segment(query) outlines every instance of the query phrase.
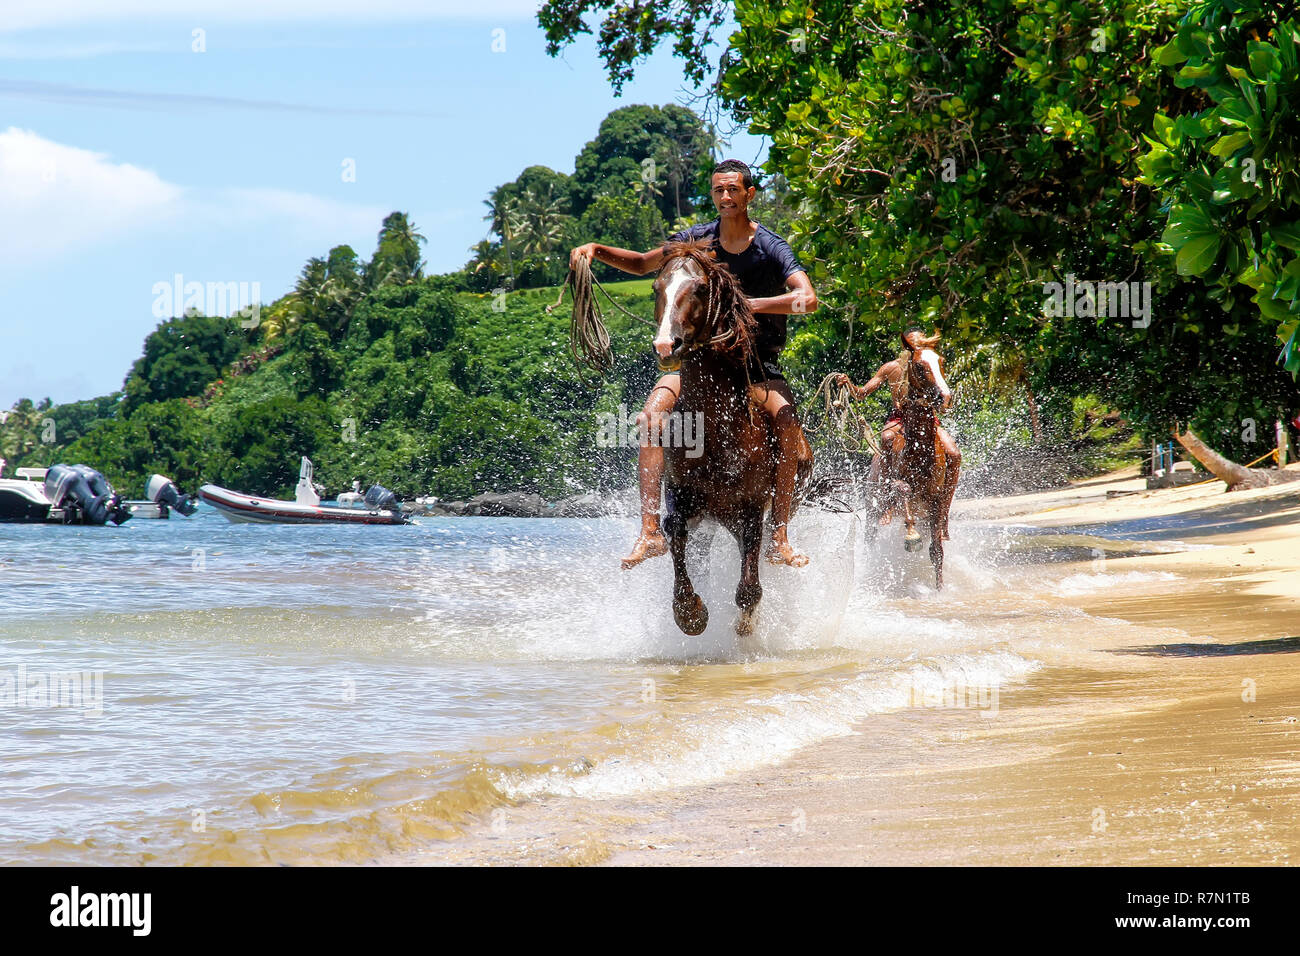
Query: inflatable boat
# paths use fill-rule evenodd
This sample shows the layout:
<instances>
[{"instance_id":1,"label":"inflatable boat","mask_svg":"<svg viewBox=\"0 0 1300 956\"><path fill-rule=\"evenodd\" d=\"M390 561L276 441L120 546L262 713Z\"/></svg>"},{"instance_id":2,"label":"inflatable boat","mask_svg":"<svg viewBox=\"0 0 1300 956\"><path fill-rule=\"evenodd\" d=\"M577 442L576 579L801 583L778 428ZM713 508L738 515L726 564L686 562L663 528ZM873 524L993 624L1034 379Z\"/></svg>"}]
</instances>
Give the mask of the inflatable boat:
<instances>
[{"instance_id":1,"label":"inflatable boat","mask_svg":"<svg viewBox=\"0 0 1300 956\"><path fill-rule=\"evenodd\" d=\"M350 505L322 504L312 480L313 466L304 456L294 501L245 494L210 484L203 485L198 492L199 499L218 510L230 521L238 523L312 524L331 523L336 524L399 525L411 523L392 492L378 485L372 486L360 500Z\"/></svg>"}]
</instances>

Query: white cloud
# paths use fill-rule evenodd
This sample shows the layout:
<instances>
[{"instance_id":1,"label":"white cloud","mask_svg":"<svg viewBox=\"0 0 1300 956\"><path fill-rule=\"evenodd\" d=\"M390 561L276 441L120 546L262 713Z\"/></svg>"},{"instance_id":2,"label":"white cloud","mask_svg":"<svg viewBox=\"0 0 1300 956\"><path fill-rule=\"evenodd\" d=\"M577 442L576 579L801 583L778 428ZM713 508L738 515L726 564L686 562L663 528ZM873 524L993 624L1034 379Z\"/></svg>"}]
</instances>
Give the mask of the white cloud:
<instances>
[{"instance_id":1,"label":"white cloud","mask_svg":"<svg viewBox=\"0 0 1300 956\"><path fill-rule=\"evenodd\" d=\"M376 206L345 203L308 194L268 188L233 188L222 190L210 199L199 196L192 197L190 203L201 218L218 227L238 228L261 222L281 223L289 226L300 235L313 237L377 233L383 217L393 210Z\"/></svg>"},{"instance_id":2,"label":"white cloud","mask_svg":"<svg viewBox=\"0 0 1300 956\"><path fill-rule=\"evenodd\" d=\"M118 163L103 154L50 141L31 131L11 128L0 135L0 268L19 270L73 254L88 245L145 234L160 234L171 228L194 230L237 230L256 226L283 234L312 237L374 233L389 209L339 201L287 190L235 188L200 190L167 182L154 172L126 163Z\"/></svg>"},{"instance_id":3,"label":"white cloud","mask_svg":"<svg viewBox=\"0 0 1300 956\"><path fill-rule=\"evenodd\" d=\"M184 190L161 179L156 173L129 164L113 162L102 154L50 141L33 132L12 127L0 134L0 217L4 225L0 232L0 261L9 266L31 264L61 251L163 223L175 214Z\"/></svg>"},{"instance_id":4,"label":"white cloud","mask_svg":"<svg viewBox=\"0 0 1300 956\"><path fill-rule=\"evenodd\" d=\"M460 0L367 0L363 5L354 0L191 0L180 10L175 0L5 0L0 32L101 23L152 20L181 21L202 27L205 22L217 23L310 20L341 20L353 23L372 23L378 20L417 21L457 19L486 20L514 20L532 18L544 0L476 0L471 4Z\"/></svg>"}]
</instances>

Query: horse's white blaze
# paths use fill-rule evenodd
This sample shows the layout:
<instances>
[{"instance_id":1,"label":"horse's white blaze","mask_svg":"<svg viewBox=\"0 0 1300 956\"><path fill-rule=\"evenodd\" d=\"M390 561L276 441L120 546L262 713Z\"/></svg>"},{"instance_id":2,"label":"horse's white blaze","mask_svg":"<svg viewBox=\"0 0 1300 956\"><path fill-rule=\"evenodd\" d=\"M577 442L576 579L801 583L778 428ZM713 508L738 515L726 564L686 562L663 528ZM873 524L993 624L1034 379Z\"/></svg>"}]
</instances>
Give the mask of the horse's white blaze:
<instances>
[{"instance_id":1,"label":"horse's white blaze","mask_svg":"<svg viewBox=\"0 0 1300 956\"><path fill-rule=\"evenodd\" d=\"M672 273L665 290L665 309L653 344L655 349L660 355L665 357L672 353L673 343L672 324L676 313L678 293L683 283L693 278L685 267L680 267Z\"/></svg>"},{"instance_id":2,"label":"horse's white blaze","mask_svg":"<svg viewBox=\"0 0 1300 956\"><path fill-rule=\"evenodd\" d=\"M937 353L929 349L923 349L921 355L921 361L930 367L935 381L939 388L942 394L950 394L950 389L942 373Z\"/></svg>"}]
</instances>

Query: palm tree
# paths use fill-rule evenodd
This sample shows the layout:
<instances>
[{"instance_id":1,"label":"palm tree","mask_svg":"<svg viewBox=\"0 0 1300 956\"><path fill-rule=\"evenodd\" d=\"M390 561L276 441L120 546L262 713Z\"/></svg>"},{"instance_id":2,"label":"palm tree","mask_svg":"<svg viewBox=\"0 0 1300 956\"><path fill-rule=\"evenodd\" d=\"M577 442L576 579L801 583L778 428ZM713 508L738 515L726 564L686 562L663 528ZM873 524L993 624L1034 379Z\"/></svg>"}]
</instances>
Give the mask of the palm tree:
<instances>
[{"instance_id":1,"label":"palm tree","mask_svg":"<svg viewBox=\"0 0 1300 956\"><path fill-rule=\"evenodd\" d=\"M263 341L269 343L278 338L286 337L299 327L303 315L296 307L296 302L292 294L277 301L262 312L260 327Z\"/></svg>"},{"instance_id":2,"label":"palm tree","mask_svg":"<svg viewBox=\"0 0 1300 956\"><path fill-rule=\"evenodd\" d=\"M484 218L490 220L490 229L502 237L511 288L515 286L515 276L511 243L516 218L513 196L503 193L503 187L498 187L491 192L489 199L483 202L489 207L489 213Z\"/></svg>"},{"instance_id":3,"label":"palm tree","mask_svg":"<svg viewBox=\"0 0 1300 956\"><path fill-rule=\"evenodd\" d=\"M387 284L409 284L421 279L423 266L419 246L427 240L409 220L406 213L394 211L384 219L378 238L378 247L366 273L368 287L373 288Z\"/></svg>"},{"instance_id":4,"label":"palm tree","mask_svg":"<svg viewBox=\"0 0 1300 956\"><path fill-rule=\"evenodd\" d=\"M656 154L656 164L664 169L667 183L672 192L674 207L674 219L682 219L682 188L691 174L691 168L687 150L690 143L684 143L679 139L674 138L670 144L665 144Z\"/></svg>"},{"instance_id":5,"label":"palm tree","mask_svg":"<svg viewBox=\"0 0 1300 956\"><path fill-rule=\"evenodd\" d=\"M963 383L958 388L969 388L969 382L979 391L1006 402L1014 404L1018 395L1023 392L1030 422L1033 445L1042 443L1043 435L1037 399L1032 387L1026 355L1019 344L1000 341L978 345L953 362L952 379ZM977 372L982 373L980 378L974 377Z\"/></svg>"},{"instance_id":6,"label":"palm tree","mask_svg":"<svg viewBox=\"0 0 1300 956\"><path fill-rule=\"evenodd\" d=\"M328 278L326 261L320 257L311 257L304 266L290 296L292 309L296 317L295 325L305 321L318 321L327 291Z\"/></svg>"},{"instance_id":7,"label":"palm tree","mask_svg":"<svg viewBox=\"0 0 1300 956\"><path fill-rule=\"evenodd\" d=\"M640 203L645 205L654 204L662 195L662 190L657 177L649 181L639 177L632 181L631 186Z\"/></svg>"},{"instance_id":8,"label":"palm tree","mask_svg":"<svg viewBox=\"0 0 1300 956\"><path fill-rule=\"evenodd\" d=\"M566 210L567 198L555 196L552 188L548 186L541 194L529 188L518 202L512 203L507 212L507 219L511 219L511 231L520 241L520 251L525 256L545 257L563 243L565 229L568 219Z\"/></svg>"}]
</instances>

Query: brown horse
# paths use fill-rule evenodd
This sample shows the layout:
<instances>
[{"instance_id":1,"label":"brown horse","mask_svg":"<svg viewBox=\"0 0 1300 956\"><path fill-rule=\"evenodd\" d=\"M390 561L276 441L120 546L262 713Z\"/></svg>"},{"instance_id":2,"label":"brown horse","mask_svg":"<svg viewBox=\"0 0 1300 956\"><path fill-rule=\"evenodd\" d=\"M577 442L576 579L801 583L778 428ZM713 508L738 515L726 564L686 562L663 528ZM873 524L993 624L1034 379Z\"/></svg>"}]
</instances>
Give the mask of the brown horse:
<instances>
[{"instance_id":1,"label":"brown horse","mask_svg":"<svg viewBox=\"0 0 1300 956\"><path fill-rule=\"evenodd\" d=\"M935 570L937 588L942 588L944 552L943 545L952 493L949 483L956 482L937 432L937 413L951 401L951 392L944 377L942 360L930 346L933 342L917 338L910 343L905 335L899 361L903 374L900 402L902 437L902 452L891 456L885 452L876 493L873 497L874 519L883 516L898 507L902 508L906 527L904 545L907 551L919 550L923 539L915 528L918 514L929 524L931 538L929 554Z\"/></svg>"},{"instance_id":2,"label":"brown horse","mask_svg":"<svg viewBox=\"0 0 1300 956\"><path fill-rule=\"evenodd\" d=\"M703 444L690 450L665 440L665 487L669 513L665 525L674 567L673 611L676 622L684 633L696 636L707 627L708 611L689 578L686 562L688 533L707 515L736 537L741 553L741 578L734 598L741 611L735 629L741 635L751 634L763 591L759 579L759 558L763 537L764 514L773 499L778 455L770 421L750 398L749 389L755 377L763 375L755 359L756 322L736 278L710 255L707 240L669 243L661 270L655 281L657 341L671 342L671 352L658 358L661 371L681 370L680 394L672 413L702 423ZM811 461L800 464L797 484L803 487L811 470Z\"/></svg>"}]
</instances>

